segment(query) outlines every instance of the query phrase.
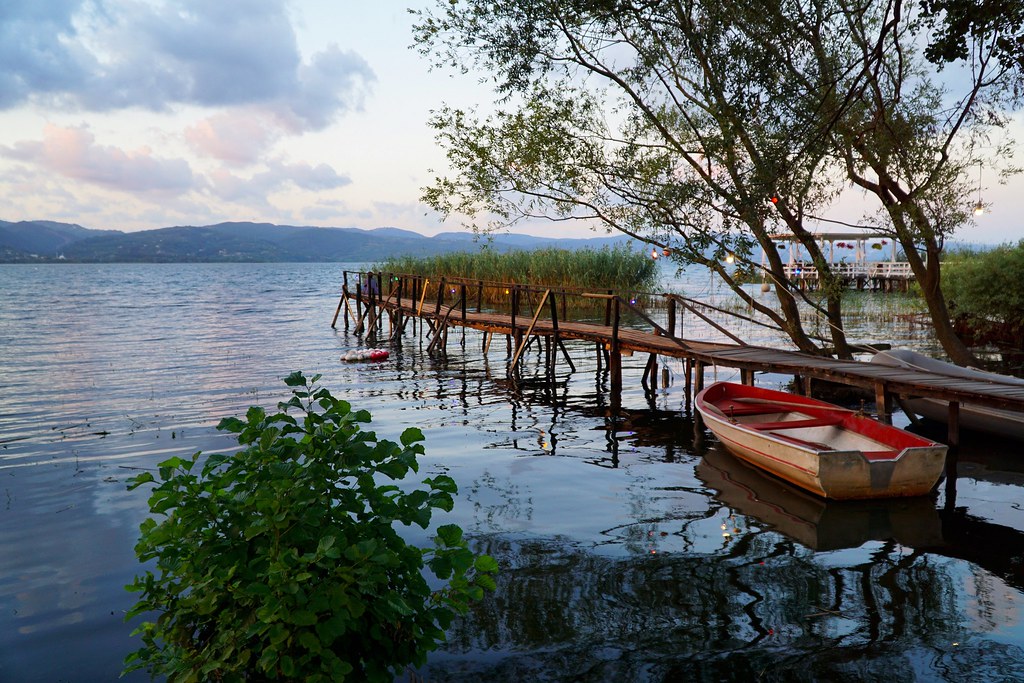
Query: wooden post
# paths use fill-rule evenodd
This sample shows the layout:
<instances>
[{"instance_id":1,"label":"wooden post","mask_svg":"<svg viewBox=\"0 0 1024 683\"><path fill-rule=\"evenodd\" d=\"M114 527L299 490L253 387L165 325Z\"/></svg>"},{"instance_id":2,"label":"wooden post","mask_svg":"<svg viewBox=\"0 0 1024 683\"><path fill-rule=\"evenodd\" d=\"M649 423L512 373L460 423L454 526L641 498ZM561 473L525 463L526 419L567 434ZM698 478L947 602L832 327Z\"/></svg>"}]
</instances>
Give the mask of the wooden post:
<instances>
[{"instance_id":1,"label":"wooden post","mask_svg":"<svg viewBox=\"0 0 1024 683\"><path fill-rule=\"evenodd\" d=\"M528 341L532 334L537 321L543 309L551 290L546 290L539 304L536 312L525 334ZM526 345L522 343L519 333L517 332L517 348L508 372L509 375L513 374Z\"/></svg>"},{"instance_id":2,"label":"wooden post","mask_svg":"<svg viewBox=\"0 0 1024 683\"><path fill-rule=\"evenodd\" d=\"M614 406L621 405L622 378L621 353L618 334L620 319L620 309L618 296L610 301L612 309L612 345L607 359L610 373L610 387L612 394L612 401Z\"/></svg>"},{"instance_id":3,"label":"wooden post","mask_svg":"<svg viewBox=\"0 0 1024 683\"><path fill-rule=\"evenodd\" d=\"M606 301L604 324L607 328L611 323L611 319L613 290L609 289L607 292L608 297ZM610 366L610 361L609 357L610 349L602 345L602 351L606 365Z\"/></svg>"},{"instance_id":4,"label":"wooden post","mask_svg":"<svg viewBox=\"0 0 1024 683\"><path fill-rule=\"evenodd\" d=\"M558 310L557 294L550 297L552 332L549 361L549 372L553 375L555 368L555 363L557 356L558 347L560 343L558 325Z\"/></svg>"},{"instance_id":5,"label":"wooden post","mask_svg":"<svg viewBox=\"0 0 1024 683\"><path fill-rule=\"evenodd\" d=\"M514 283L511 287L510 298L510 334L507 339L508 355L511 357L513 353L513 348L518 348L519 340L516 329L516 321L518 305L518 288Z\"/></svg>"},{"instance_id":6,"label":"wooden post","mask_svg":"<svg viewBox=\"0 0 1024 683\"><path fill-rule=\"evenodd\" d=\"M687 410L691 406L692 387L693 361L690 357L684 358L684 393Z\"/></svg>"},{"instance_id":7,"label":"wooden post","mask_svg":"<svg viewBox=\"0 0 1024 683\"><path fill-rule=\"evenodd\" d=\"M483 287L483 281L479 279L478 283L477 304L476 308L476 312L479 313L482 311Z\"/></svg>"},{"instance_id":8,"label":"wooden post","mask_svg":"<svg viewBox=\"0 0 1024 683\"><path fill-rule=\"evenodd\" d=\"M675 338L676 314L676 303L674 298L670 297L668 299L668 327L667 331L670 338ZM667 388L669 384L669 371L666 363L662 368L662 386Z\"/></svg>"},{"instance_id":9,"label":"wooden post","mask_svg":"<svg viewBox=\"0 0 1024 683\"><path fill-rule=\"evenodd\" d=\"M367 304L367 316L368 324L366 332L368 336L372 335L376 332L377 320L375 309L375 298L374 273L368 271L367 276L368 299Z\"/></svg>"},{"instance_id":10,"label":"wooden post","mask_svg":"<svg viewBox=\"0 0 1024 683\"><path fill-rule=\"evenodd\" d=\"M698 393L704 389L704 380L705 364L701 361L695 361L694 366L694 375L693 390L694 394Z\"/></svg>"},{"instance_id":11,"label":"wooden post","mask_svg":"<svg viewBox=\"0 0 1024 683\"><path fill-rule=\"evenodd\" d=\"M446 278L442 277L439 284L438 292L438 296L436 304L435 311L434 315L436 319L440 317L440 312L443 301L444 292L445 284L445 279Z\"/></svg>"},{"instance_id":12,"label":"wooden post","mask_svg":"<svg viewBox=\"0 0 1024 683\"><path fill-rule=\"evenodd\" d=\"M358 335L362 332L363 326L361 296L361 287L362 279L358 278L356 284L356 316L357 320L354 333Z\"/></svg>"},{"instance_id":13,"label":"wooden post","mask_svg":"<svg viewBox=\"0 0 1024 683\"><path fill-rule=\"evenodd\" d=\"M337 307L332 320L331 326L332 330L336 328L336 322L346 298L346 293L343 287L343 289ZM347 330L348 322L346 317L346 328Z\"/></svg>"},{"instance_id":14,"label":"wooden post","mask_svg":"<svg viewBox=\"0 0 1024 683\"><path fill-rule=\"evenodd\" d=\"M957 449L960 441L959 426L960 403L956 401L950 401L948 408L948 444L951 449Z\"/></svg>"},{"instance_id":15,"label":"wooden post","mask_svg":"<svg viewBox=\"0 0 1024 683\"><path fill-rule=\"evenodd\" d=\"M875 385L876 409L878 420L885 424L892 424L892 397L890 393L886 391L885 384L878 381Z\"/></svg>"},{"instance_id":16,"label":"wooden post","mask_svg":"<svg viewBox=\"0 0 1024 683\"><path fill-rule=\"evenodd\" d=\"M644 378L649 378L652 392L658 390L657 364L657 354L651 353L646 364L644 374ZM642 380L642 384L646 387L646 383Z\"/></svg>"},{"instance_id":17,"label":"wooden post","mask_svg":"<svg viewBox=\"0 0 1024 683\"><path fill-rule=\"evenodd\" d=\"M462 322L461 337L461 344L463 348L465 347L467 310L467 289L465 283L461 283L460 288L461 318Z\"/></svg>"},{"instance_id":18,"label":"wooden post","mask_svg":"<svg viewBox=\"0 0 1024 683\"><path fill-rule=\"evenodd\" d=\"M945 465L946 483L946 491L945 510L950 511L955 510L956 500L956 483L958 474L959 430L959 420L960 406L959 402L951 401L948 407L948 446Z\"/></svg>"}]
</instances>

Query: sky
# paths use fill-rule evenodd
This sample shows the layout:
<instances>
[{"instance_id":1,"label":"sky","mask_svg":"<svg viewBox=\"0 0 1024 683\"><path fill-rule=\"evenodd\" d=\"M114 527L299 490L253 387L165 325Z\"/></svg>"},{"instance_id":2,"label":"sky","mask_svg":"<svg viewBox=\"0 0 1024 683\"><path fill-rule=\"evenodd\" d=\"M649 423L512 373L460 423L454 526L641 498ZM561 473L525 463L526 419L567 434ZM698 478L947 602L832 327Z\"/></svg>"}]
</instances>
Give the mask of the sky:
<instances>
[{"instance_id":1,"label":"sky","mask_svg":"<svg viewBox=\"0 0 1024 683\"><path fill-rule=\"evenodd\" d=\"M361 228L400 227L429 235L462 228L457 217L445 221L418 200L424 187L445 170L445 157L427 124L431 112L445 104L465 107L492 102L491 92L478 83L479 74L466 76L430 70L424 58L412 48L410 5L427 7L427 0L1 0L0 5L0 220L55 220L97 229L134 230L235 221ZM1024 238L1024 180L1019 176L1005 187L982 175L982 196L991 209L970 232L971 241L996 243ZM552 236L595 237L586 227L536 222L517 231Z\"/></svg>"}]
</instances>

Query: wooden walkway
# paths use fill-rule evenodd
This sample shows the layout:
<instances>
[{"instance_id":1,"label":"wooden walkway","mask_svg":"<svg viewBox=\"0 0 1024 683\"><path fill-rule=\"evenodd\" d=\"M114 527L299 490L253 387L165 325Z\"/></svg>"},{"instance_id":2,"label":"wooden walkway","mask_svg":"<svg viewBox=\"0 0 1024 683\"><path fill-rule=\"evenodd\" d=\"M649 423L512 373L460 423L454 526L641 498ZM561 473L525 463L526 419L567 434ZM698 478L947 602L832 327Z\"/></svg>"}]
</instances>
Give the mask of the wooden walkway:
<instances>
[{"instance_id":1,"label":"wooden walkway","mask_svg":"<svg viewBox=\"0 0 1024 683\"><path fill-rule=\"evenodd\" d=\"M958 405L968 403L1024 412L1024 387L957 378L855 361L840 360L793 351L737 343L729 344L680 338L675 335L676 310L681 307L701 315L685 298L669 294L659 295L668 311L667 328L650 319L629 295L554 290L519 284L442 279L435 292L429 281L417 276L348 273L332 326L336 324L343 306L346 310L345 327L351 317L357 333L381 334L385 316L390 320L391 338L401 337L410 321L426 322L432 350L444 350L450 327L472 328L483 332L485 352L494 334L506 336L511 356L509 375L516 373L522 353L531 342L543 340L547 347L549 369L553 371L559 348L566 362L575 369L562 341L571 340L590 341L603 350L610 375L613 401L621 391L621 356L636 353L650 354L642 382L657 386L656 357L680 358L684 363L687 398L704 386L704 371L708 366L738 368L744 383L752 384L755 372L789 374L809 394L813 379L859 387L874 392L878 418L890 423L893 404L902 395L946 400L950 407L950 442L958 443ZM566 295L604 302L604 323L565 320ZM508 296L512 306L507 313L483 309L484 288L496 288ZM539 303L528 315L518 313L524 293L535 293ZM621 324L625 310L636 315L651 327L647 330ZM356 275L356 287L349 287L348 275ZM476 304L469 304L476 289Z\"/></svg>"}]
</instances>

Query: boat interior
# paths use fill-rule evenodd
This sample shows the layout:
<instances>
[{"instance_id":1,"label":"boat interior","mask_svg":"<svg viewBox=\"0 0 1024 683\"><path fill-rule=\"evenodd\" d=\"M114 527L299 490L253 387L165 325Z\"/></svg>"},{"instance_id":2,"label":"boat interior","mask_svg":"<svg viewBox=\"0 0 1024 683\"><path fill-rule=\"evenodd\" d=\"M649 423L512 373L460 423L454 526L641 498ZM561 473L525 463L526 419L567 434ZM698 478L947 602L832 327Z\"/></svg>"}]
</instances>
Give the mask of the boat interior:
<instances>
[{"instance_id":1,"label":"boat interior","mask_svg":"<svg viewBox=\"0 0 1024 683\"><path fill-rule=\"evenodd\" d=\"M762 433L770 433L773 437L820 451L836 451L853 450L860 451L868 460L884 460L896 458L899 452L883 443L849 428L846 424L847 418L855 415L852 411L812 406L786 407L782 408L771 402L752 399L735 398L720 401L714 406L731 422Z\"/></svg>"}]
</instances>

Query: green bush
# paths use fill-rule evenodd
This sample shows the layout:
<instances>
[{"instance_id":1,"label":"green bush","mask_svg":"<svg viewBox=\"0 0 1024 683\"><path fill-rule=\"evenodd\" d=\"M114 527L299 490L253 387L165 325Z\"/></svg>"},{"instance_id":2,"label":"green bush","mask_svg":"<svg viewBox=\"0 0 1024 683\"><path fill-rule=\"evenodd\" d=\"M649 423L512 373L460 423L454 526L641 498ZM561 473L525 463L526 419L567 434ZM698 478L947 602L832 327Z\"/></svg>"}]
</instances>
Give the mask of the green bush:
<instances>
[{"instance_id":1,"label":"green bush","mask_svg":"<svg viewBox=\"0 0 1024 683\"><path fill-rule=\"evenodd\" d=\"M140 561L156 564L126 588L142 594L127 618L156 613L155 621L144 621L132 634L141 636L144 646L126 658L126 671L144 668L171 681L341 680L390 681L407 665L420 666L441 641L452 619L494 586L495 560L473 555L458 525L438 526L433 548L420 549L405 542L393 524L429 526L433 509L451 511L457 484L445 475L424 479L424 487L405 493L392 483L417 470L423 435L418 429L405 430L398 445L359 428L371 418L315 385L319 378L294 373L285 379L294 394L273 416L253 406L244 419L223 419L218 428L236 434L243 449L232 455L210 455L194 475L201 453L189 459L172 458L160 464L158 478L147 472L131 479L130 488L154 482L148 506L153 516L143 522L136 553ZM423 573L426 564L444 587L432 589ZM289 411L303 413L298 420Z\"/></svg>"},{"instance_id":2,"label":"green bush","mask_svg":"<svg viewBox=\"0 0 1024 683\"><path fill-rule=\"evenodd\" d=\"M987 251L958 254L943 263L943 288L957 315L969 317L977 324L984 325L987 321L1018 326L1024 319L1024 239L1015 245L1002 245Z\"/></svg>"}]
</instances>

